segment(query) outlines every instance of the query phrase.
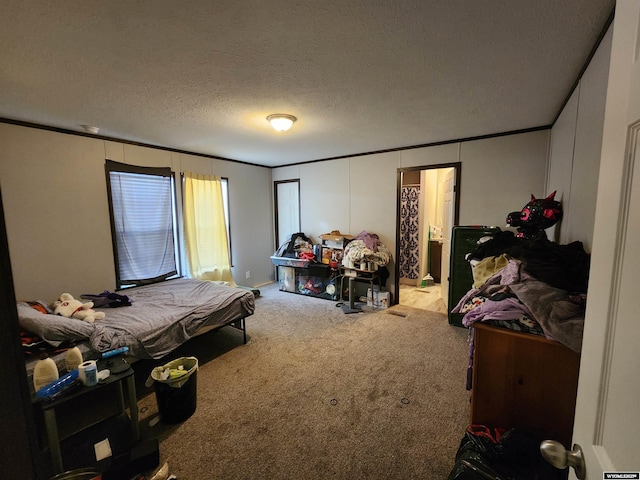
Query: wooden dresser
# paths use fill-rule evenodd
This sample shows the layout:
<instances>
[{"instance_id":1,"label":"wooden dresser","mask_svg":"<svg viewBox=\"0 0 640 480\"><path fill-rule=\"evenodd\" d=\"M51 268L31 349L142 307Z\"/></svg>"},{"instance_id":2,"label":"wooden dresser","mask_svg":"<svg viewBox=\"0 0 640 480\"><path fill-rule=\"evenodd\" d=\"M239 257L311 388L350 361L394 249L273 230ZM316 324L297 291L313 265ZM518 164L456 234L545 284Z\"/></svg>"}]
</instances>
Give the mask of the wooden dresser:
<instances>
[{"instance_id":1,"label":"wooden dresser","mask_svg":"<svg viewBox=\"0 0 640 480\"><path fill-rule=\"evenodd\" d=\"M571 443L579 369L580 355L560 343L548 340L541 336L513 331L477 322L474 326L474 348L471 407L471 423L495 427L518 428L533 434L541 439L558 440L570 449Z\"/></svg>"}]
</instances>

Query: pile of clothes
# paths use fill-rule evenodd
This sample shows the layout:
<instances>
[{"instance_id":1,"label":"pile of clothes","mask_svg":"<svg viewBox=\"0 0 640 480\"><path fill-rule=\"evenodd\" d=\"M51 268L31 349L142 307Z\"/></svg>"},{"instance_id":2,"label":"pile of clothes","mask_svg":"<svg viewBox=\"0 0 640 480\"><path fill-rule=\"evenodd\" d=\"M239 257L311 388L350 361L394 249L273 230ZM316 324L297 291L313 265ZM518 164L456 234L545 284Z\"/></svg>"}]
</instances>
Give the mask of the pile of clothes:
<instances>
[{"instance_id":1,"label":"pile of clothes","mask_svg":"<svg viewBox=\"0 0 640 480\"><path fill-rule=\"evenodd\" d=\"M382 243L377 235L362 231L345 247L344 258L356 264L364 262L370 262L375 264L379 267L387 265L391 259L391 254L388 248Z\"/></svg>"},{"instance_id":2,"label":"pile of clothes","mask_svg":"<svg viewBox=\"0 0 640 480\"><path fill-rule=\"evenodd\" d=\"M278 257L297 258L308 260L314 260L315 256L313 243L310 238L300 231L291 235L290 239L283 243L277 250L274 255Z\"/></svg>"},{"instance_id":3,"label":"pile of clothes","mask_svg":"<svg viewBox=\"0 0 640 480\"><path fill-rule=\"evenodd\" d=\"M544 238L532 239L517 238L511 231L498 232L479 244L476 250L467 254L467 259L473 266L474 285L453 309L452 313L464 313L462 324L469 326L478 321L500 322L504 326L510 322L531 326L532 334L538 329L546 338L556 340L579 353L581 348L590 260L590 256L584 251L581 241L565 245L559 245Z\"/></svg>"}]
</instances>

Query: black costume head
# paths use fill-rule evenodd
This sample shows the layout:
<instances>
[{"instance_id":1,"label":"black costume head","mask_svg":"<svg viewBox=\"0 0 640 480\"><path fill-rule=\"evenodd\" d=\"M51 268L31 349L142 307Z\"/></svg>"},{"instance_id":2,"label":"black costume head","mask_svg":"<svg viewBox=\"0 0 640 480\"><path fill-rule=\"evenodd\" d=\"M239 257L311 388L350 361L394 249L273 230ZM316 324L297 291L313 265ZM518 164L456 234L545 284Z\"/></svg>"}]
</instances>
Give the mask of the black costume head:
<instances>
[{"instance_id":1,"label":"black costume head","mask_svg":"<svg viewBox=\"0 0 640 480\"><path fill-rule=\"evenodd\" d=\"M556 224L562 218L562 208L560 202L554 201L555 191L544 199L536 199L532 194L530 202L525 205L520 212L512 212L507 215L506 221L508 226L517 227L517 237L526 239L547 238L544 230Z\"/></svg>"}]
</instances>

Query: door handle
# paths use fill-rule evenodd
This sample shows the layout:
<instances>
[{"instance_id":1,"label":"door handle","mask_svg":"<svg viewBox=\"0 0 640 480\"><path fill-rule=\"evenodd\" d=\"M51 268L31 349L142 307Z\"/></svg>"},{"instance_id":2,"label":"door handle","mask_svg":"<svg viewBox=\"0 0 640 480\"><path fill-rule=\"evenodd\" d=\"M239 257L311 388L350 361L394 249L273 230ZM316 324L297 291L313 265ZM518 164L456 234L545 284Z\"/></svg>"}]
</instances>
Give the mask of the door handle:
<instances>
[{"instance_id":1,"label":"door handle","mask_svg":"<svg viewBox=\"0 0 640 480\"><path fill-rule=\"evenodd\" d=\"M586 468L582 448L577 444L573 444L573 451L566 450L563 445L559 442L551 440L543 440L540 445L540 451L544 459L553 466L559 469L566 469L568 466L574 468L576 476L580 480L584 480L586 476Z\"/></svg>"}]
</instances>

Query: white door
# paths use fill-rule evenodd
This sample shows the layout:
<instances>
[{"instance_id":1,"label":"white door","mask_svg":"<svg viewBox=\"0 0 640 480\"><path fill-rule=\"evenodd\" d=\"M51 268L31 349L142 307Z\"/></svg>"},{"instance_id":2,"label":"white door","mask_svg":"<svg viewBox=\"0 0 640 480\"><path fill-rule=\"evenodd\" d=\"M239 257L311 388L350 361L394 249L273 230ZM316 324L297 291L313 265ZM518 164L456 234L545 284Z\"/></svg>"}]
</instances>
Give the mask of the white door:
<instances>
[{"instance_id":1,"label":"white door","mask_svg":"<svg viewBox=\"0 0 640 480\"><path fill-rule=\"evenodd\" d=\"M278 234L276 249L291 238L292 234L300 232L300 217L299 180L275 182L276 191L276 216L277 220L276 229Z\"/></svg>"},{"instance_id":2,"label":"white door","mask_svg":"<svg viewBox=\"0 0 640 480\"><path fill-rule=\"evenodd\" d=\"M449 288L448 281L450 266L451 238L454 219L455 199L455 169L450 167L446 173L443 183L444 189L442 220L443 232L442 259L441 262L441 296L446 305L448 303L448 292Z\"/></svg>"},{"instance_id":3,"label":"white door","mask_svg":"<svg viewBox=\"0 0 640 480\"><path fill-rule=\"evenodd\" d=\"M590 278L573 441L581 446L586 463L586 479L601 480L604 472L640 472L640 325L637 300L640 271L640 114L640 66L638 59L640 4L637 0L617 1L616 8L599 180Z\"/></svg>"}]
</instances>

